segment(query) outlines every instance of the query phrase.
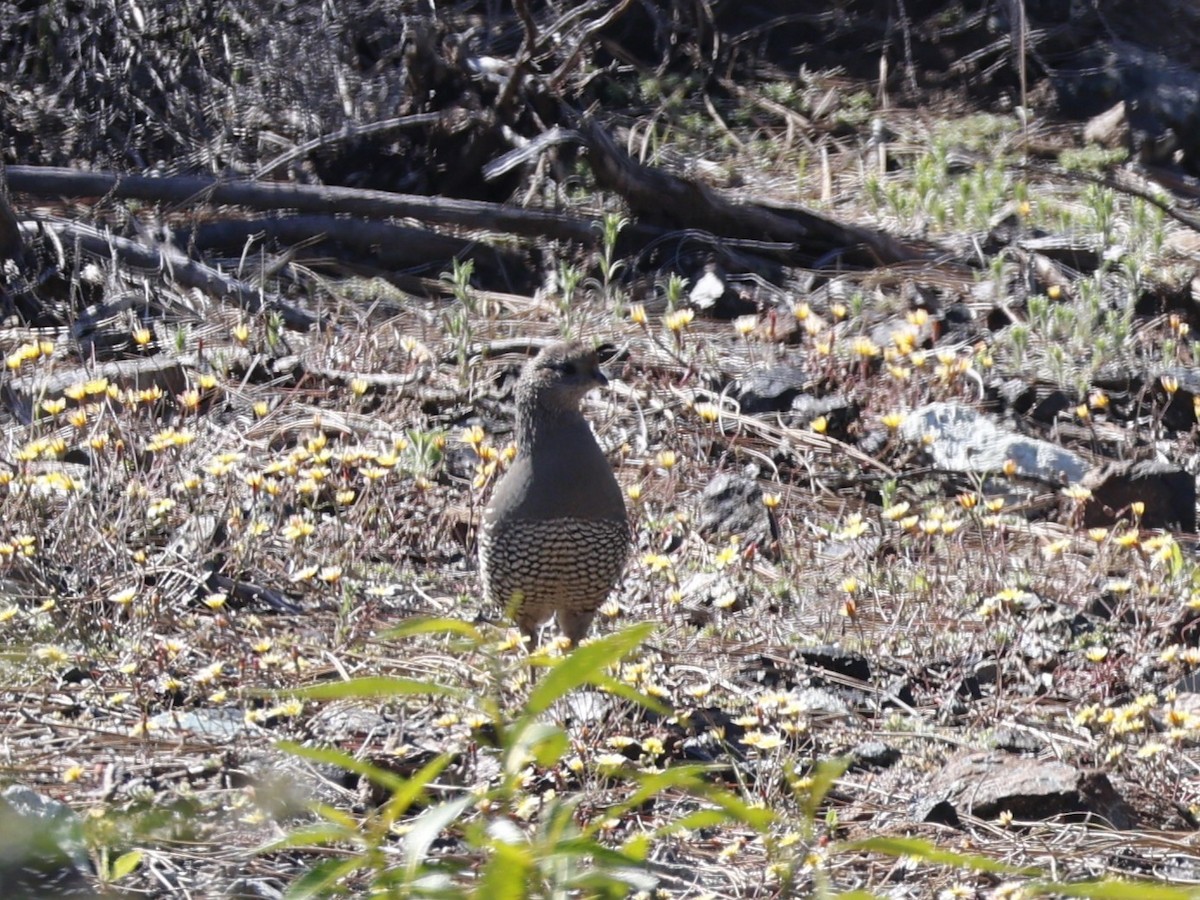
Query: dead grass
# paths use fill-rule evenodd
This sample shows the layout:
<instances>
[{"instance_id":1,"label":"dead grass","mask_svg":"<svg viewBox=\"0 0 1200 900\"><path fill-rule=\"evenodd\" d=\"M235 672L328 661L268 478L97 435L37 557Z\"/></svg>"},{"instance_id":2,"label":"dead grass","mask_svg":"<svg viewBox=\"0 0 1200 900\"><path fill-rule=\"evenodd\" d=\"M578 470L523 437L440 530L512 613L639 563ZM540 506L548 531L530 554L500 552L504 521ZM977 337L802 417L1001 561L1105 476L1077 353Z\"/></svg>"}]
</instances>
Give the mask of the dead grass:
<instances>
[{"instance_id":1,"label":"dead grass","mask_svg":"<svg viewBox=\"0 0 1200 900\"><path fill-rule=\"evenodd\" d=\"M144 848L146 860L132 882L153 893L167 883L200 892L201 879L292 878L313 859L252 852L302 822L308 799L362 811L362 787L271 751L280 738L326 743L402 770L425 753L451 752L457 770L441 791L486 783L493 770L477 735L480 696L515 710L528 690L519 651L465 655L444 639L379 640L378 634L416 614L474 619L499 638L505 623L477 604L470 530L490 477L476 469L510 438L497 376L517 363L483 361L479 335L557 336L554 314L527 314L519 321L481 313L469 323L468 370L435 328L414 329L415 315L331 336L285 337L296 367L272 377L267 353L253 365L220 363L269 350L267 321L230 322L227 343L208 342L204 364L188 368L186 394L139 397L95 383L57 412L48 396L36 421L6 426L5 567L12 598L2 611L9 686L0 713L9 777L95 812L94 848ZM805 820L785 772L847 753L865 740L880 739L901 749L900 766L882 777L862 771L840 779L818 833L840 836L915 832L902 812L925 790L923 776L956 748L983 746L995 727L1016 724L1050 742L1056 756L1117 771L1187 805L1190 731L1164 740L1139 727L1119 736L1072 718L1089 703L1103 708L1132 690L1139 666L1178 668L1159 659L1162 632L1192 576L1128 527L1100 536L986 509L974 493L937 497L904 480L892 503L909 502L912 518L885 513L872 495L911 463L913 450L892 439L873 457L807 427L738 414L719 387L728 378L781 357L783 348L737 335L728 324L696 320L678 331L607 318L596 296L585 333L615 343L614 389L589 405L626 488L636 487L637 556L604 632L631 620L662 623L650 644L618 672L629 684L682 710L697 709L736 721L742 737L713 751L740 795L781 815L781 841ZM785 868L799 886L821 871L831 887L882 890L900 874L923 895L958 878L966 890L985 890L996 878L848 853L825 858L811 835L799 860L738 826L657 843L663 888L683 896L768 894ZM1187 855L1185 844L1147 833L1109 834L1070 824L971 822L963 832L916 828L934 842L1023 865L1053 859L1059 880L1121 871L1117 859L1137 857L1143 874L1168 874L1153 862ZM656 768L683 752L673 727L608 700L600 719L565 708L572 750L583 770L531 771L525 788L533 799L553 784L580 801L579 817L599 816L624 790L594 772L599 756L656 738L666 748L630 758ZM902 385L852 349L857 322L830 325L803 343L806 365L833 387L863 398L862 426L929 396L974 399L975 381L918 366ZM748 547L696 532L697 497L714 474L754 462L777 503L778 546ZM833 712L807 708L786 690L807 680L796 649L830 642L865 654L875 673ZM413 678L463 689L466 700L397 699L380 705L278 702L279 689L369 675ZM1118 572L1141 622L1073 641L1038 618L1064 608ZM304 611L293 615L204 586L206 560L238 579L281 590ZM691 608L677 587L704 570L728 577L740 609ZM74 366L60 336L38 335L49 345L15 368L37 381ZM956 685L978 660L994 660L1003 673L978 701L962 701ZM665 797L652 814L614 823L613 837L667 823L685 810ZM226 711L232 735L176 728L171 717L199 713L205 728ZM1055 680L1045 683L1021 642L1042 640ZM375 392L368 384L375 373L413 375L412 383ZM781 686L758 681L766 657L785 674ZM1084 659L1086 646L1104 647L1122 666ZM896 676L916 689L905 703L888 692ZM961 348L943 362L976 364L976 350ZM462 443L465 427L482 424L484 444ZM31 336L17 335L2 348L14 360ZM746 748L746 732L768 736L763 749ZM1136 751L1153 743L1164 749L1143 759ZM344 379L295 374L336 370Z\"/></svg>"},{"instance_id":2,"label":"dead grass","mask_svg":"<svg viewBox=\"0 0 1200 900\"><path fill-rule=\"evenodd\" d=\"M978 404L985 379L1039 373L1068 388L1114 358L1147 367L1194 361L1177 317L1130 318L1134 337L1104 356L1096 343L1113 325L1099 306L1016 339L1006 332L933 344L904 286L932 284L976 309L991 307L1016 280L1019 264L998 256L947 285L945 272L796 273L786 287L741 284L761 309L745 327L703 316L671 319L662 283L634 295L628 281L596 277L567 302L552 288L532 297L479 292L449 274L431 300L362 280L335 282L301 269L298 279L341 329L302 335L174 293L165 313L136 303L110 328L134 359L160 352L184 362L144 382L100 381L67 331L6 330L0 346L36 417L6 416L0 482L3 777L64 800L86 817L89 850L101 866L134 847L143 860L118 886L150 895L246 895L255 880L279 887L353 851L350 845L255 852L312 824L316 802L360 825L390 796L378 783L276 748L281 739L341 752L407 778L444 753L450 762L378 846L382 866L347 876L340 890L352 895L404 860L404 833L428 803L488 792L503 780L502 755L488 737L521 712L532 691L529 665L498 610L481 608L474 570L473 524L511 438L507 395L522 354L493 351L571 333L611 344L612 390L589 401L589 413L629 495L638 551L598 633L649 620L659 627L610 677L672 709L666 717L604 692L579 692L552 709L568 741L559 756L522 766L501 818L532 842L559 801L608 848L651 834L649 865L666 895L740 897L862 890L889 896L1016 896L1009 886L1136 875L1193 884L1199 862L1181 824L1195 819L1197 715L1176 705L1174 685L1200 662L1187 624L1200 584L1190 537L1146 533L1131 512L1111 530L1084 530L1075 500L1046 485L999 504L1013 480L1000 471L980 484L941 477L898 433L899 416L932 399ZM830 171L788 153L725 161L748 195L805 203L851 220L952 242L1010 210L1026 226L1121 236L1130 295L1157 266L1168 225L1133 202L1029 182L1002 163L925 174L946 149L901 116L901 165L881 171L854 146L831 143ZM930 775L959 750L986 748L1001 727L1033 735L1041 755L1118 777L1147 824L1119 832L1074 820L963 820L959 828L925 823L913 812L931 791ZM614 817L637 780L614 775L612 755L645 774L703 761L715 785L778 816L768 828L738 820L669 832L704 803L694 792L671 788ZM770 499L779 540L760 546L698 531L700 494L717 474L750 467ZM817 396L842 395L855 412L847 425L739 411L735 381L784 361L801 369ZM493 809L471 807L429 843L429 860L455 866L461 892L490 861L471 834ZM372 677L419 680L457 693L296 700L290 690ZM900 751L891 768L852 767L824 793L805 779L872 740ZM829 644L864 657L872 673L865 683L806 662L802 651ZM1179 462L1193 459L1196 432L1114 420L1096 403L1090 421L1153 431ZM100 266L86 277L111 292L170 291L164 281ZM453 633L388 634L419 616L475 622L484 638L474 644ZM915 857L856 847L862 837L919 837ZM875 343L873 326L905 315L917 338ZM1113 616L1079 623L1088 602L1104 593L1117 597ZM1010 865L1004 872L937 858L934 847ZM688 595L697 574L727 585L714 601ZM596 259L564 252L562 261L597 274ZM1000 294L971 293L990 278Z\"/></svg>"}]
</instances>

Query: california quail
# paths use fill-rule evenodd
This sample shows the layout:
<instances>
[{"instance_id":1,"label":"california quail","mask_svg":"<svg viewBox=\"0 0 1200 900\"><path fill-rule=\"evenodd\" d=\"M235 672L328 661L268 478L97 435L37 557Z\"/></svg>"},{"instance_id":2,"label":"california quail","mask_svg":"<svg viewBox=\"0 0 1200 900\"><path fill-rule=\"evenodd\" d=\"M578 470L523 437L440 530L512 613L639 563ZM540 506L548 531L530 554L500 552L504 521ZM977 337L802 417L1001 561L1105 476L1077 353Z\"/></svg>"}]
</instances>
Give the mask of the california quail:
<instances>
[{"instance_id":1,"label":"california quail","mask_svg":"<svg viewBox=\"0 0 1200 900\"><path fill-rule=\"evenodd\" d=\"M505 606L523 632L536 642L538 627L555 614L565 636L577 645L586 634L594 615L621 576L630 548L630 533L624 499L611 468L580 409L581 399L593 388L607 384L594 351L577 342L559 342L544 348L525 368L516 386L516 456L496 487L484 512L479 544L481 574L486 600Z\"/></svg>"}]
</instances>

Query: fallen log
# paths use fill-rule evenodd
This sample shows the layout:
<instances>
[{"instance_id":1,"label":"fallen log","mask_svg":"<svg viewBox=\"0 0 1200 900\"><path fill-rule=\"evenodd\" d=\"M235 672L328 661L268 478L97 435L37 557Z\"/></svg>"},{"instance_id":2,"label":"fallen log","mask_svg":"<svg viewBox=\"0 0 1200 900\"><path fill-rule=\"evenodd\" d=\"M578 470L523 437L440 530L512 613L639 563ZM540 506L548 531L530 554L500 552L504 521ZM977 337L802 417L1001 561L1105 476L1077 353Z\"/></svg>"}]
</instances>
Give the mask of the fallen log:
<instances>
[{"instance_id":1,"label":"fallen log","mask_svg":"<svg viewBox=\"0 0 1200 900\"><path fill-rule=\"evenodd\" d=\"M258 210L293 210L310 213L344 213L370 218L403 217L473 229L577 241L590 245L598 243L601 236L592 219L524 209L497 203L400 194L355 188L232 181L196 176L151 177L48 167L11 166L8 170L10 190L41 197L100 197L180 204L237 205Z\"/></svg>"},{"instance_id":2,"label":"fallen log","mask_svg":"<svg viewBox=\"0 0 1200 900\"><path fill-rule=\"evenodd\" d=\"M800 207L735 202L702 183L682 178L664 170L639 164L617 146L605 129L593 119L580 122L580 134L588 149L590 164L600 187L622 194L635 213L662 227L695 228L725 237L791 244L794 248L782 262L810 266L817 260L838 257L853 264L871 266L931 258L930 254L874 229L842 224Z\"/></svg>"},{"instance_id":3,"label":"fallen log","mask_svg":"<svg viewBox=\"0 0 1200 900\"><path fill-rule=\"evenodd\" d=\"M169 279L184 287L197 289L216 298L232 300L253 314L264 309L278 312L288 327L305 332L320 322L316 317L290 305L266 291L234 278L189 258L173 247L165 245L149 247L83 224L63 221L21 222L21 230L35 235L40 229L52 232L60 242L76 245L85 252L101 258L116 258L126 265L166 273Z\"/></svg>"}]
</instances>

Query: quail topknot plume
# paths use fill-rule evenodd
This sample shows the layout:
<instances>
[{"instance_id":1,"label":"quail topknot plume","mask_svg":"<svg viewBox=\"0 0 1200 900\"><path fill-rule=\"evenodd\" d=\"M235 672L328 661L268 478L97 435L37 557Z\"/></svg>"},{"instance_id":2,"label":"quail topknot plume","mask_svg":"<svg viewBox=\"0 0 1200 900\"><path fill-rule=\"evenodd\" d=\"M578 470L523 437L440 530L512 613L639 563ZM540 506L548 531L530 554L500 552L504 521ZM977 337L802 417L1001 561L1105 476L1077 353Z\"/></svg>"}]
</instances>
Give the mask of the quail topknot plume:
<instances>
[{"instance_id":1,"label":"quail topknot plume","mask_svg":"<svg viewBox=\"0 0 1200 900\"><path fill-rule=\"evenodd\" d=\"M484 512L479 544L481 573L486 600L506 607L524 633L536 641L539 626L555 614L563 634L577 645L587 633L594 616L620 578L630 549L630 532L622 491L579 406L587 391L607 384L595 351L578 342L560 342L548 346L526 365L516 387L516 457L497 485Z\"/></svg>"}]
</instances>

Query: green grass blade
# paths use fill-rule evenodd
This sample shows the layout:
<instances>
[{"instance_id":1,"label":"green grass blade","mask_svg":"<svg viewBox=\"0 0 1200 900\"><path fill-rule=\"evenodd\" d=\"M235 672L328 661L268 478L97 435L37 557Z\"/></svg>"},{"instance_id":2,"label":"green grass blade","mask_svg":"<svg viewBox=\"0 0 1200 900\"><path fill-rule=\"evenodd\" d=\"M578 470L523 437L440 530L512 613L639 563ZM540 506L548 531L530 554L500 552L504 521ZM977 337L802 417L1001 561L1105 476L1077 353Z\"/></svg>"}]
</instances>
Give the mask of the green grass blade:
<instances>
[{"instance_id":1,"label":"green grass blade","mask_svg":"<svg viewBox=\"0 0 1200 900\"><path fill-rule=\"evenodd\" d=\"M361 861L358 857L344 858L336 858L323 861L314 866L292 884L285 896L290 900L303 900L329 895L331 890L337 883L360 867Z\"/></svg>"},{"instance_id":2,"label":"green grass blade","mask_svg":"<svg viewBox=\"0 0 1200 900\"><path fill-rule=\"evenodd\" d=\"M319 848L353 840L357 835L353 832L349 832L342 826L332 823L319 823L294 829L281 838L259 847L256 852L262 854L286 850Z\"/></svg>"},{"instance_id":3,"label":"green grass blade","mask_svg":"<svg viewBox=\"0 0 1200 900\"><path fill-rule=\"evenodd\" d=\"M405 837L405 867L410 881L416 878L432 843L442 831L457 819L476 802L476 798L469 794L455 800L427 809L414 819Z\"/></svg>"},{"instance_id":4,"label":"green grass blade","mask_svg":"<svg viewBox=\"0 0 1200 900\"><path fill-rule=\"evenodd\" d=\"M1067 897L1089 898L1089 900L1197 900L1200 896L1200 889L1179 887L1144 881L1129 881L1112 879L1108 880L1065 884L1058 882L1040 882L1028 887L1035 892Z\"/></svg>"},{"instance_id":5,"label":"green grass blade","mask_svg":"<svg viewBox=\"0 0 1200 900\"><path fill-rule=\"evenodd\" d=\"M458 635L466 638L475 644L483 644L483 639L479 630L469 623L462 620L450 618L431 618L421 617L409 620L383 632L380 636L381 639L392 640L414 636L440 633Z\"/></svg>"},{"instance_id":6,"label":"green grass blade","mask_svg":"<svg viewBox=\"0 0 1200 900\"><path fill-rule=\"evenodd\" d=\"M276 749L297 757L321 764L334 766L370 779L374 783L391 792L403 790L409 781L399 775L366 762L344 752L331 748L307 747L290 741L282 741L275 744Z\"/></svg>"},{"instance_id":7,"label":"green grass blade","mask_svg":"<svg viewBox=\"0 0 1200 900\"><path fill-rule=\"evenodd\" d=\"M462 691L440 684L412 679L378 676L371 676L343 681L316 684L283 692L287 696L310 700L363 699L377 700L403 696L424 695L458 697L462 696Z\"/></svg>"},{"instance_id":8,"label":"green grass blade","mask_svg":"<svg viewBox=\"0 0 1200 900\"><path fill-rule=\"evenodd\" d=\"M594 683L603 676L606 668L618 661L646 640L656 627L653 623L641 623L617 633L602 637L575 649L545 673L531 694L525 708L525 714L532 717L540 714L572 690L584 684Z\"/></svg>"},{"instance_id":9,"label":"green grass blade","mask_svg":"<svg viewBox=\"0 0 1200 900\"><path fill-rule=\"evenodd\" d=\"M928 840L913 838L885 837L874 837L839 845L837 851L868 851L896 857L911 857L930 864L950 866L997 874L1035 876L1041 873L1036 869L1019 867L997 861L987 857L971 854L962 854L942 849Z\"/></svg>"},{"instance_id":10,"label":"green grass blade","mask_svg":"<svg viewBox=\"0 0 1200 900\"><path fill-rule=\"evenodd\" d=\"M143 855L140 850L132 850L121 855L114 860L109 867L108 879L113 882L118 881L135 871L142 861Z\"/></svg>"}]
</instances>

